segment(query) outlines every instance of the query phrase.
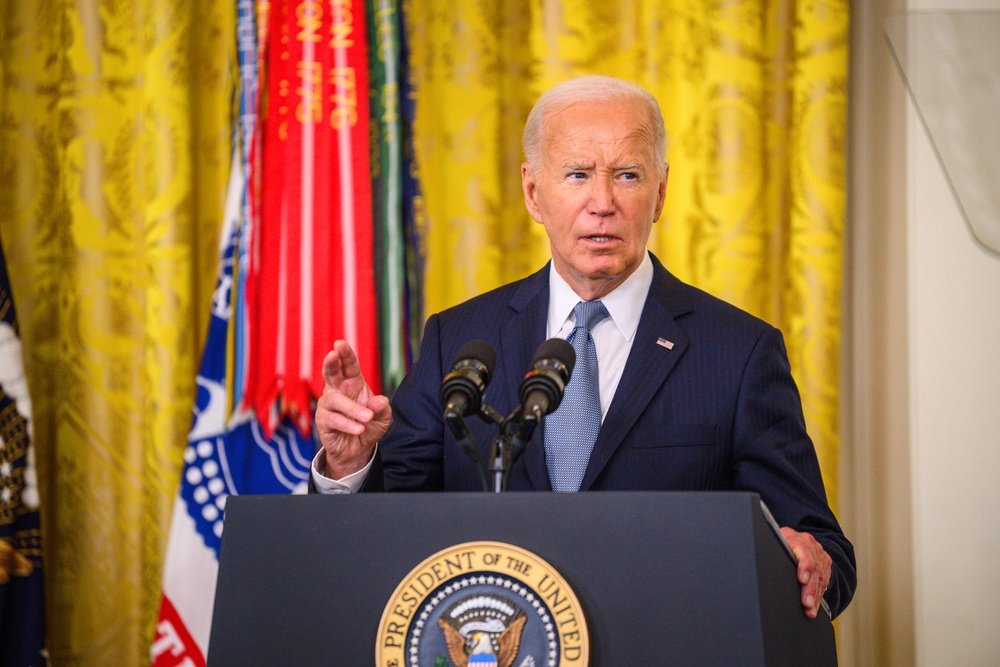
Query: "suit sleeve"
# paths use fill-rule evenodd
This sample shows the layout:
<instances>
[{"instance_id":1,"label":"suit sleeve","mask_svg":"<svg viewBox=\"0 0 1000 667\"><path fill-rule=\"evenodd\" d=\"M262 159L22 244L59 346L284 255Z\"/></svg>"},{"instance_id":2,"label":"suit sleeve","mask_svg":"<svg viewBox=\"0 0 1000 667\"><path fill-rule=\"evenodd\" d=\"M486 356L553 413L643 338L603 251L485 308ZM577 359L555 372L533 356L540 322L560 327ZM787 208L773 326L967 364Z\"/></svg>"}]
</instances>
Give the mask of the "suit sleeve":
<instances>
[{"instance_id":1,"label":"suit sleeve","mask_svg":"<svg viewBox=\"0 0 1000 667\"><path fill-rule=\"evenodd\" d=\"M440 344L440 323L438 315L432 315L426 323L418 358L406 375L394 394L392 402L393 413L390 428L381 440L372 469L361 491L443 491L444 430L438 392L443 377Z\"/></svg>"},{"instance_id":2,"label":"suit sleeve","mask_svg":"<svg viewBox=\"0 0 1000 667\"><path fill-rule=\"evenodd\" d=\"M832 559L833 569L825 598L835 617L849 604L856 586L856 564L853 546L846 538L828 503L814 446L807 433L799 394L791 374L790 366L781 333L769 326L758 340L749 357L742 377L734 426L733 453L734 478L737 487L758 493L780 525L813 535Z\"/></svg>"}]
</instances>

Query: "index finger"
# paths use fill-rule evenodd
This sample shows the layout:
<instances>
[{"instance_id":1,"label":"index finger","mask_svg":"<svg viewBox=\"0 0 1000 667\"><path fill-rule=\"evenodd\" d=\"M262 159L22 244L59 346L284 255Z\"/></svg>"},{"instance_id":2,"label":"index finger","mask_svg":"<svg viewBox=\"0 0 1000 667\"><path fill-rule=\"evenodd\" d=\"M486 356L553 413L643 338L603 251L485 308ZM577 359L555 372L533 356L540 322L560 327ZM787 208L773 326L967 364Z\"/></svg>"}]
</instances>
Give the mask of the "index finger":
<instances>
[{"instance_id":1,"label":"index finger","mask_svg":"<svg viewBox=\"0 0 1000 667\"><path fill-rule=\"evenodd\" d=\"M334 343L333 348L324 359L322 371L326 387L332 389L338 388L343 381L357 377L361 375L360 365L356 355L349 343L343 340L339 340Z\"/></svg>"}]
</instances>

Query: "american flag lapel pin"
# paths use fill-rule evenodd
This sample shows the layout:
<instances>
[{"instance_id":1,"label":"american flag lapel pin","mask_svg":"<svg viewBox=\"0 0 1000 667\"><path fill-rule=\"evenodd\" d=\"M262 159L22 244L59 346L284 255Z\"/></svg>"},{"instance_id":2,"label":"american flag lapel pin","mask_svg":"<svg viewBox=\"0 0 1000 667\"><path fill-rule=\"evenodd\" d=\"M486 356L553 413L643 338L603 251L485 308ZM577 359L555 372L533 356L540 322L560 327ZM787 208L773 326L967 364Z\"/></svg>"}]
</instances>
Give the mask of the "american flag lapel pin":
<instances>
[{"instance_id":1,"label":"american flag lapel pin","mask_svg":"<svg viewBox=\"0 0 1000 667\"><path fill-rule=\"evenodd\" d=\"M657 344L669 350L672 350L674 346L673 342L661 337L658 337Z\"/></svg>"}]
</instances>

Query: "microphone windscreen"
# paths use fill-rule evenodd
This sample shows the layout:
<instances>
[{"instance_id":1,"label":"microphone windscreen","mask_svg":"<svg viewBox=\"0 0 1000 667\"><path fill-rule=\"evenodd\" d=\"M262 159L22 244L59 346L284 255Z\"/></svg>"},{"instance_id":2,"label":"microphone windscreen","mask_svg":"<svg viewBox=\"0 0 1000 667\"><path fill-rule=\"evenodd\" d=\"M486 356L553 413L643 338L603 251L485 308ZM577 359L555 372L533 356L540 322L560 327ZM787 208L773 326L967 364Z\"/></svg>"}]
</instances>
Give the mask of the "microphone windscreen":
<instances>
[{"instance_id":1,"label":"microphone windscreen","mask_svg":"<svg viewBox=\"0 0 1000 667\"><path fill-rule=\"evenodd\" d=\"M570 375L575 365L576 355L573 346L565 340L561 338L555 337L547 340L542 343L537 350L533 360L533 365L537 362L546 359L554 359L560 362L566 366Z\"/></svg>"},{"instance_id":2,"label":"microphone windscreen","mask_svg":"<svg viewBox=\"0 0 1000 667\"><path fill-rule=\"evenodd\" d=\"M468 359L474 359L480 361L486 368L488 374L491 376L496 366L497 356L495 350L488 342L480 340L472 340L465 343L459 350L457 354L453 365Z\"/></svg>"}]
</instances>

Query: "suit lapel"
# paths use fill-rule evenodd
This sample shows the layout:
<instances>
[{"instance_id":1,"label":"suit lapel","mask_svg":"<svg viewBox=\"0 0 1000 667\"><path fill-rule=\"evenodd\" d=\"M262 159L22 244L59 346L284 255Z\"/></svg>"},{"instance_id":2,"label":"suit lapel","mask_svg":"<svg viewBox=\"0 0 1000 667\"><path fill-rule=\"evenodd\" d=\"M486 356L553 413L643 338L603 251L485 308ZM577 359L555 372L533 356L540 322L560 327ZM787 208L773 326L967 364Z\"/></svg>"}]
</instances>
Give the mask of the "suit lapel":
<instances>
[{"instance_id":1,"label":"suit lapel","mask_svg":"<svg viewBox=\"0 0 1000 667\"><path fill-rule=\"evenodd\" d=\"M524 280L508 304L514 314L501 328L500 333L503 386L517 406L519 402L517 394L521 381L529 369L535 352L545 337L549 295L548 280L549 264ZM520 462L515 464L525 466L528 478L535 490L551 490L551 485L545 463L545 454L541 428L536 428Z\"/></svg>"},{"instance_id":2,"label":"suit lapel","mask_svg":"<svg viewBox=\"0 0 1000 667\"><path fill-rule=\"evenodd\" d=\"M674 318L690 311L690 304L683 292L683 284L668 272L653 255L654 275L629 356L613 400L595 443L580 489L589 489L648 405L688 346L690 340ZM674 344L670 350L657 342L661 338Z\"/></svg>"}]
</instances>

